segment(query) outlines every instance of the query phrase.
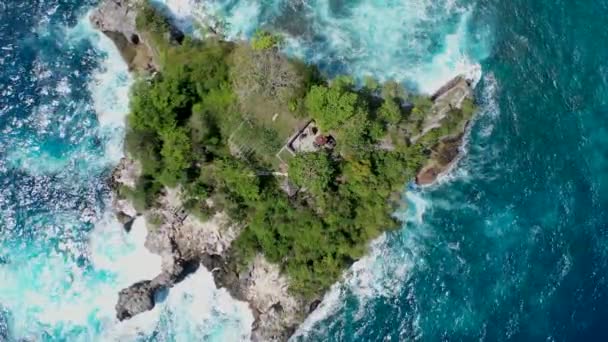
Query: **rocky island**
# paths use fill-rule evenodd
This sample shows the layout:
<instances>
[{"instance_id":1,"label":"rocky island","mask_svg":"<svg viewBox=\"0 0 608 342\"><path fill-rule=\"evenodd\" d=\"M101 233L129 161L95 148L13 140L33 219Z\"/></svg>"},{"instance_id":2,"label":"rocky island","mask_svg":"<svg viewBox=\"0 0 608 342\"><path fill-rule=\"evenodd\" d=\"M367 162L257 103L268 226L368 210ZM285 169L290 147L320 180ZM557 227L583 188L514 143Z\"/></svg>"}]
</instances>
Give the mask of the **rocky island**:
<instances>
[{"instance_id":1,"label":"rocky island","mask_svg":"<svg viewBox=\"0 0 608 342\"><path fill-rule=\"evenodd\" d=\"M156 292L174 285L202 265L212 272L217 286L226 288L234 298L250 303L255 319L251 338L256 341L286 341L320 302L325 291L339 279L345 269L364 255L370 241L399 225L391 215L399 203L404 184L414 179L421 185L430 184L456 160L464 131L475 110L469 83L463 76L455 79L432 96L411 94L393 81L381 85L370 79L360 88L348 76L326 80L315 68L280 53L281 36L260 30L250 42L227 42L212 28L204 40L185 36L157 9L144 1L104 0L91 16L92 24L113 40L138 80L133 87L125 141L126 156L112 175L115 213L128 230L137 217L145 218L148 228L146 248L162 257L162 273L152 279L144 279L121 291L116 307L118 320L125 320L154 307Z\"/></svg>"}]
</instances>

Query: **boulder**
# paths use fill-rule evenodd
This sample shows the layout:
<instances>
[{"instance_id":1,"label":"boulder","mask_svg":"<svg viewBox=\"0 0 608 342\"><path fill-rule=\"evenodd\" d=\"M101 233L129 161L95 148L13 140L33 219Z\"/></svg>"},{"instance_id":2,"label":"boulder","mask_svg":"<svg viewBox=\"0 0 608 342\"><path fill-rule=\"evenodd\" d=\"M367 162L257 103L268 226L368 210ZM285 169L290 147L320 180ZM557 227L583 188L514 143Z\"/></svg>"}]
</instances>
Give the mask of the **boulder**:
<instances>
[{"instance_id":1,"label":"boulder","mask_svg":"<svg viewBox=\"0 0 608 342\"><path fill-rule=\"evenodd\" d=\"M136 315L153 309L155 305L154 296L159 287L152 281L146 280L134 284L127 288L120 291L118 302L116 306L116 312L118 320L122 321L130 318Z\"/></svg>"}]
</instances>

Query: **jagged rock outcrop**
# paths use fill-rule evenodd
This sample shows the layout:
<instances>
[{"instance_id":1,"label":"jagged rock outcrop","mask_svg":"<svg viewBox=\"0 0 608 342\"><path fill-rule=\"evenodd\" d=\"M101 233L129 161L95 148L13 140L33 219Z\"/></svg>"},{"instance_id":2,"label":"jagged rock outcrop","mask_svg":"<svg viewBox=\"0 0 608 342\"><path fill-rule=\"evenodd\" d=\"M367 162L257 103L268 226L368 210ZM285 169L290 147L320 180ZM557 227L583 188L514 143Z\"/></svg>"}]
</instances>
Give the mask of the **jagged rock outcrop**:
<instances>
[{"instance_id":1,"label":"jagged rock outcrop","mask_svg":"<svg viewBox=\"0 0 608 342\"><path fill-rule=\"evenodd\" d=\"M126 39L131 41L134 43L138 43L139 37L136 27L136 19L137 13L136 8L137 2L132 0L107 0L101 2L97 8L93 12L90 17L91 22L95 25L96 28L103 32L114 32L122 34Z\"/></svg>"},{"instance_id":2,"label":"jagged rock outcrop","mask_svg":"<svg viewBox=\"0 0 608 342\"><path fill-rule=\"evenodd\" d=\"M91 13L90 20L94 27L102 32L113 41L131 70L149 71L157 69L157 64L154 59L153 50L147 45L143 36L136 28L136 21L138 1L134 0L105 0Z\"/></svg>"},{"instance_id":3,"label":"jagged rock outcrop","mask_svg":"<svg viewBox=\"0 0 608 342\"><path fill-rule=\"evenodd\" d=\"M428 185L434 183L439 176L449 171L450 169L458 159L460 151L460 148L464 134L453 137L448 137L441 140L431 151L431 158L427 164L419 171L415 181L420 185Z\"/></svg>"},{"instance_id":4,"label":"jagged rock outcrop","mask_svg":"<svg viewBox=\"0 0 608 342\"><path fill-rule=\"evenodd\" d=\"M132 202L120 196L120 191L122 187L133 189L135 187L137 180L141 173L141 167L138 162L128 158L122 158L117 166L112 173L110 180L110 185L115 194L112 205L114 212L117 218L124 226L127 231L129 231L138 213Z\"/></svg>"},{"instance_id":5,"label":"jagged rock outcrop","mask_svg":"<svg viewBox=\"0 0 608 342\"><path fill-rule=\"evenodd\" d=\"M421 134L413 139L414 142L421 136L425 134L431 130L440 126L442 120L448 116L453 108L461 108L464 100L473 98L473 91L469 81L465 78L461 76L457 76L437 91L432 97L434 104L431 110L432 115L426 118L424 123L424 127ZM429 160L418 173L416 177L416 183L420 185L428 185L434 183L439 176L447 172L454 164L458 159L460 148L468 122L463 122L460 131L455 135L442 137L436 145L431 148Z\"/></svg>"},{"instance_id":6,"label":"jagged rock outcrop","mask_svg":"<svg viewBox=\"0 0 608 342\"><path fill-rule=\"evenodd\" d=\"M233 224L225 213L219 212L204 222L184 211L181 202L181 189L165 189L158 200L155 207L143 213L147 218L149 228L145 243L146 248L152 252L161 256L162 264L162 272L153 279L140 281L121 291L116 308L116 315L119 320L124 320L154 308L155 304L154 299L158 292L169 289L192 272L196 271L201 264L212 273L218 288L226 288L235 299L248 302L255 318L252 328L252 341L286 341L305 318L312 303L296 297L288 292L288 280L280 271L279 266L268 262L262 255L257 255L250 264L243 268L239 268L233 263L231 245L241 232L242 226ZM114 190L123 187L133 187L140 172L139 165L125 157L119 164L112 175L112 183ZM127 198L113 201L117 215L139 215L130 211Z\"/></svg>"},{"instance_id":7,"label":"jagged rock outcrop","mask_svg":"<svg viewBox=\"0 0 608 342\"><path fill-rule=\"evenodd\" d=\"M212 272L216 285L227 289L233 298L248 302L255 318L252 328L252 341L287 341L310 312L309 308L315 308L314 303L319 301L305 300L297 297L288 292L288 280L281 272L278 266L267 261L263 255L257 255L246 267L239 270L230 262L230 254L223 255L207 255L201 260L203 265Z\"/></svg>"},{"instance_id":8,"label":"jagged rock outcrop","mask_svg":"<svg viewBox=\"0 0 608 342\"><path fill-rule=\"evenodd\" d=\"M152 281L146 280L134 284L127 288L120 291L118 302L116 306L117 317L120 321L128 319L136 315L153 309L155 305L154 298L155 293L159 288L154 286Z\"/></svg>"},{"instance_id":9,"label":"jagged rock outcrop","mask_svg":"<svg viewBox=\"0 0 608 342\"><path fill-rule=\"evenodd\" d=\"M116 315L119 320L123 320L128 319L136 315L153 309L155 305L155 297L158 291L170 288L175 284L183 279L189 274L197 269L199 264L198 260L192 261L186 261L182 259L178 259L173 262L171 269L164 269L163 272L151 280L146 280L138 282L119 292L119 298L116 307Z\"/></svg>"}]
</instances>

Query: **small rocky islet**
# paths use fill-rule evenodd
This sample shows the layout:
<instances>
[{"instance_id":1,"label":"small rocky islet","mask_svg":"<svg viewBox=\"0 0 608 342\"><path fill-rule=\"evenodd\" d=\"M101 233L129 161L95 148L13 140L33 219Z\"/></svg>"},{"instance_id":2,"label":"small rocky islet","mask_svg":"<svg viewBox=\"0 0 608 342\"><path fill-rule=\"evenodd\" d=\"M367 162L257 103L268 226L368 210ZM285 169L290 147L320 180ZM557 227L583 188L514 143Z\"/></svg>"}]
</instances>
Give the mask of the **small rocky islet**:
<instances>
[{"instance_id":1,"label":"small rocky islet","mask_svg":"<svg viewBox=\"0 0 608 342\"><path fill-rule=\"evenodd\" d=\"M279 51L280 37L260 30L252 42L225 42L214 28L209 30L209 43L184 36L157 10L146 2L122 0L104 0L90 16L91 22L114 42L137 79L133 94L135 103L129 116L126 155L113 173L111 182L115 190L114 211L127 230L137 219L147 220L146 248L162 257L162 273L153 279L145 279L121 291L116 307L118 320L124 320L153 308L156 292L171 287L202 265L212 273L217 286L226 288L235 299L248 302L255 316L251 339L258 341L287 340L310 313L315 310L329 286L338 279L343 270L364 254L367 243L395 225L389 213L399 201L400 188L413 177L419 185L430 185L457 160L465 130L475 110L470 82L463 77L457 77L430 97L410 94L393 81L380 86L371 81L362 88L356 88L350 80L340 77L328 83L314 68L286 57ZM169 124L153 126L152 121L163 121L162 112L143 123L138 115L156 84L167 83L179 95L189 91L178 76L171 85L162 75L175 63L195 63L186 76L193 87L196 100L164 98L165 103L180 101L169 115L174 117ZM268 236L252 227L276 220L292 220L313 227L320 226L353 250L340 254L322 245L327 238L322 235L282 235L279 227ZM367 216L378 226L353 237L333 226L348 226ZM222 85L205 84L205 75L194 75L200 71L221 75ZM290 247L288 252L271 250L266 244L279 244L278 240ZM187 58L192 51L208 58L210 67L197 65L207 61ZM313 247L305 248L287 239L312 240ZM371 195L358 188L378 185L378 193ZM350 202L351 207L336 207L333 201ZM315 238L324 255L315 256ZM155 155L149 160L143 157L141 148ZM372 208L359 216L353 215L364 206ZM147 140L159 140L160 147L149 145ZM214 64L219 56L230 60Z\"/></svg>"}]
</instances>

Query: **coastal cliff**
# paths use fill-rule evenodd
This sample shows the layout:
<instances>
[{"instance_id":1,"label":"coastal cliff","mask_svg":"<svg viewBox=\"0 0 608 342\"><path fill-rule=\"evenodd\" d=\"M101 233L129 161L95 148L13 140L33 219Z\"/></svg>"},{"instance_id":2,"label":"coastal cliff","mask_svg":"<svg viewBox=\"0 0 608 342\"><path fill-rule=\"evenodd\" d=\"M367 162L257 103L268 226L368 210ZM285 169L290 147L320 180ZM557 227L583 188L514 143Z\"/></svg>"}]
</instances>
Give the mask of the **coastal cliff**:
<instances>
[{"instance_id":1,"label":"coastal cliff","mask_svg":"<svg viewBox=\"0 0 608 342\"><path fill-rule=\"evenodd\" d=\"M464 117L460 119L456 127L448 133L442 135L437 143L430 147L430 154L429 159L416 176L416 182L420 185L429 185L435 182L439 176L448 172L457 160L460 153L460 147L463 141L465 130L473 113L470 110ZM473 92L469 81L462 76L458 76L449 82L430 97L434 103L431 113L426 119L424 125L421 135L443 125L445 120L449 120L451 115L453 115L452 109L457 108L461 108L465 105L464 101L468 99L473 99Z\"/></svg>"},{"instance_id":2,"label":"coastal cliff","mask_svg":"<svg viewBox=\"0 0 608 342\"><path fill-rule=\"evenodd\" d=\"M328 284L316 285L312 291L307 286L300 292L289 290L293 282L279 263L270 261L266 255L257 250L244 258L243 246L250 242L244 222L232 218L239 215L226 206L223 194L210 195L204 199L196 198L194 210L190 204L188 184L161 185L150 199L144 195L144 205L133 196L142 181L145 167L137 157L129 153L117 167L112 176L112 185L115 192L114 211L127 230L137 216L144 215L148 226L146 248L162 257L162 272L153 279L144 279L121 291L116 307L118 320L124 320L153 308L157 291L171 287L202 266L212 272L216 285L227 289L235 299L248 302L256 318L252 328L252 341L286 341L300 324L317 306ZM418 171L418 184L429 184L457 158L457 151L471 113L463 113L462 106L473 97L469 84L464 78L457 78L430 99L413 99L421 104L411 105L398 99L398 91L389 92L391 100L377 110L384 115L386 128L384 143L379 145L377 155L395 153L415 147L418 160L410 169ZM281 112L283 104L277 102L273 111L272 122L284 120L297 129L295 135L289 137L288 142L276 155L280 172L247 170L239 181L276 174L283 178L289 168L292 179L286 179L285 183L297 183L296 190L288 193L289 200L303 210L317 202L326 202L318 193L329 191L330 187L316 189L317 183L305 183L317 177L316 170L309 171L303 182L292 169L296 163L282 160L323 153L332 154L334 159L346 156L351 159L359 154L362 146L348 141L349 136L318 116L317 121L329 134L321 134L314 121L304 120L287 112ZM92 24L113 40L133 72L150 75L154 71L163 71L158 40L178 47L184 36L167 21L159 21L167 34L142 30L137 23L139 4L125 0L104 0L91 16ZM243 80L242 73L232 77L235 85L247 84L247 92L240 92L239 109L246 108L255 115L257 97L267 96L272 105L285 92L263 93L268 89L288 89L294 79L298 80L297 68L271 48L265 51L251 51L243 44L229 47L245 56L255 56L255 63L247 68L265 73L270 69L282 80L251 94L256 86L251 79ZM243 148L248 143L236 142L244 123L252 125L248 118L231 127L227 143L232 154L242 158L253 151ZM346 266L365 252L366 241L378 235L380 230L367 233L341 263ZM390 226L385 197L378 197L383 205L369 206L378 215L376 224ZM336 187L346 183L345 176L355 180L368 163L361 160L349 175L336 178ZM330 279L337 279L341 270L331 258L323 257L327 269L335 268ZM327 210L343 210L330 203L323 210L315 208L305 215L321 215ZM400 174L386 193L394 193L404 183ZM289 112L302 111L303 104L289 99ZM202 169L201 164L211 162L207 160L189 163ZM308 96L307 105L312 112L315 105ZM218 172L216 165L209 165L209 172ZM199 153L206 154L212 153L205 146ZM240 164L233 162L227 172ZM334 134L339 141L335 150ZM240 199L248 200L249 192ZM390 163L379 159L377 163ZM274 157L268 164L276 163Z\"/></svg>"},{"instance_id":3,"label":"coastal cliff","mask_svg":"<svg viewBox=\"0 0 608 342\"><path fill-rule=\"evenodd\" d=\"M252 329L252 341L285 341L291 336L297 327L316 306L320 300L306 300L288 292L289 283L276 264L272 264L259 254L246 267L238 267L234 263L231 247L232 243L239 234L242 228L232 223L225 213L219 212L207 221L202 221L184 211L180 198L180 189L164 189L163 193L154 209L139 213L128 200L120 196L120 189L133 187L139 175L137 161L124 157L114 171L111 182L116 194L114 201L114 211L125 225L125 229L129 229L131 223L138 215L145 215L148 227L148 233L145 244L146 248L162 257L162 273L153 279L140 281L121 291L116 307L118 320L124 320L154 308L154 298L157 291L171 287L202 265L212 274L217 287L227 289L234 299L248 302L255 319Z\"/></svg>"},{"instance_id":4,"label":"coastal cliff","mask_svg":"<svg viewBox=\"0 0 608 342\"><path fill-rule=\"evenodd\" d=\"M148 44L136 27L137 5L136 1L116 0L101 1L101 3L90 16L90 20L94 27L102 32L112 40L118 49L131 71L140 70L149 71L157 68L152 48Z\"/></svg>"},{"instance_id":5,"label":"coastal cliff","mask_svg":"<svg viewBox=\"0 0 608 342\"><path fill-rule=\"evenodd\" d=\"M225 213L219 212L206 221L202 221L184 210L180 197L180 189L165 188L153 210L137 210L132 202L120 193L134 188L141 173L141 164L129 157L124 157L112 173L111 184L114 190L113 209L118 219L128 232L136 217L144 215L149 228L145 246L152 252L162 256L162 273L154 278L140 281L120 291L116 311L118 320L125 320L155 307L155 293L171 287L202 265L212 274L218 288L226 288L235 299L248 302L255 318L252 328L252 341L286 341L318 301L305 300L288 293L288 280L282 275L278 266L269 262L261 255L257 255L252 262L244 267L237 268L233 263L230 246L242 228L233 224ZM149 74L159 69L152 48L145 39L146 34L136 29L137 2L125 0L107 0L102 2L90 17L91 23L114 42L131 71L142 74Z\"/></svg>"}]
</instances>

